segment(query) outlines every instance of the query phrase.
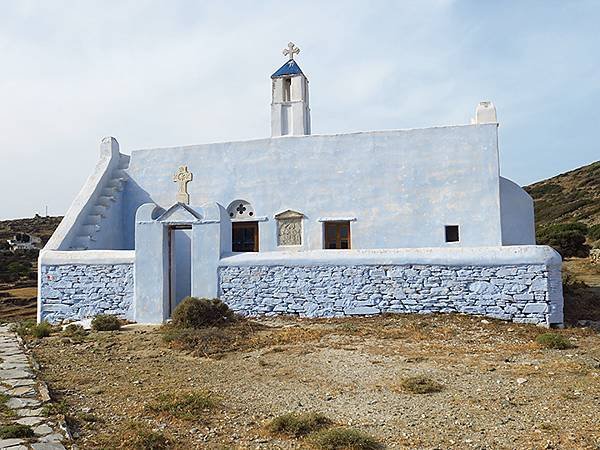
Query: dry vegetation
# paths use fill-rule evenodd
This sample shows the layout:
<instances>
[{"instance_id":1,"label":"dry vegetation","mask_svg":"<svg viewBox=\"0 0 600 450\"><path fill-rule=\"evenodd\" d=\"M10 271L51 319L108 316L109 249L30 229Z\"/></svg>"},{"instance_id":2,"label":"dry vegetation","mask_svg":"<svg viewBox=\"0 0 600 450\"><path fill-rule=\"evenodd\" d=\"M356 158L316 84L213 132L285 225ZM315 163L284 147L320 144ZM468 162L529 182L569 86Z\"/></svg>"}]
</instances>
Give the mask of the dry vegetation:
<instances>
[{"instance_id":1,"label":"dry vegetation","mask_svg":"<svg viewBox=\"0 0 600 450\"><path fill-rule=\"evenodd\" d=\"M600 161L533 184L525 188L535 201L536 224L542 226L554 223L563 223L581 221L589 225L600 224Z\"/></svg>"},{"instance_id":2,"label":"dry vegetation","mask_svg":"<svg viewBox=\"0 0 600 450\"><path fill-rule=\"evenodd\" d=\"M80 448L147 448L344 448L336 445L356 439L366 446L357 448L377 448L381 444L391 448L597 448L600 443L600 334L584 328L551 331L577 346L566 350L546 349L535 340L544 330L535 327L455 315L433 316L414 315L348 319L310 320L279 318L239 323L223 328L209 328L204 337L217 336L199 352L164 342L165 329L129 325L117 332L92 332L74 339L58 334L31 343L59 406L67 411ZM297 436L294 430L315 426L305 437ZM405 386L425 387L426 394L416 393ZM278 416L296 413L280 421L275 427ZM225 347L217 347L222 338Z\"/></svg>"}]
</instances>

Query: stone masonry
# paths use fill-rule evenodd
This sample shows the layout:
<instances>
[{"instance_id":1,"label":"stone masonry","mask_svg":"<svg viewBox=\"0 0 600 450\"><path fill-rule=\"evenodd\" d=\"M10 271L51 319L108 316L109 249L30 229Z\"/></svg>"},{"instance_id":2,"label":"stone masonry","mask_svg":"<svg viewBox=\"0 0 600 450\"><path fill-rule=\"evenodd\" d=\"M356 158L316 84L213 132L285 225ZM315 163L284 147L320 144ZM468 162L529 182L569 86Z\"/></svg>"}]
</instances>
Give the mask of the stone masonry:
<instances>
[{"instance_id":1,"label":"stone masonry","mask_svg":"<svg viewBox=\"0 0 600 450\"><path fill-rule=\"evenodd\" d=\"M76 320L94 316L98 314L112 314L130 319L133 306L134 287L133 276L133 264L79 264L77 265L43 265L41 269L40 286L43 302L40 306L40 320L45 320L51 323L57 323L66 319Z\"/></svg>"},{"instance_id":2,"label":"stone masonry","mask_svg":"<svg viewBox=\"0 0 600 450\"><path fill-rule=\"evenodd\" d=\"M15 450L65 450L64 442L68 441L63 420L62 424L58 417L48 417L44 410L44 403L50 401L47 386L42 382L36 380L32 362L27 356L20 338L6 326L0 326L0 392L3 396L4 408L11 412L5 415L0 421L4 426L17 424L30 427L34 435L29 438L0 438L0 448Z\"/></svg>"},{"instance_id":3,"label":"stone masonry","mask_svg":"<svg viewBox=\"0 0 600 450\"><path fill-rule=\"evenodd\" d=\"M388 313L449 313L453 312L475 314L517 322L549 325L557 315L562 318L562 295L555 293L557 282L553 278L555 274L544 265L511 265L487 267L471 266L412 265L359 265L355 266L324 265L320 266L228 266L219 268L220 296L233 310L245 315L262 315L291 314L308 317L331 317Z\"/></svg>"}]
</instances>

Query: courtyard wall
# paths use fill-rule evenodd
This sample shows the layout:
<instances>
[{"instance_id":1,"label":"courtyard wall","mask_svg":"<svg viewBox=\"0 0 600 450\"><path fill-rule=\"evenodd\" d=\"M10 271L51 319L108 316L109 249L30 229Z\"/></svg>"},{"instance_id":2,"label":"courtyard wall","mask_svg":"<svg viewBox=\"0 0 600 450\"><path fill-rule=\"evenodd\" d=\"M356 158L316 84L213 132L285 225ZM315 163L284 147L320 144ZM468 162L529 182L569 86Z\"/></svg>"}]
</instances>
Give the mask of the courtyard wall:
<instances>
[{"instance_id":1,"label":"courtyard wall","mask_svg":"<svg viewBox=\"0 0 600 450\"><path fill-rule=\"evenodd\" d=\"M41 256L38 274L38 321L46 320L51 323L59 323L65 320L71 321L92 317L99 314L112 314L128 319L133 319L134 299L134 251L86 251L84 252L47 252Z\"/></svg>"},{"instance_id":2,"label":"courtyard wall","mask_svg":"<svg viewBox=\"0 0 600 450\"><path fill-rule=\"evenodd\" d=\"M308 256L289 255L286 259L266 255L238 255L223 259L219 272L220 297L234 310L245 315L261 315L292 314L307 317L334 317L388 313L468 313L517 322L544 325L561 324L563 320L562 282L560 272L560 257L549 247L527 246L461 250L445 256L438 250L434 252L418 249L393 252L350 252L334 255L325 251Z\"/></svg>"}]
</instances>

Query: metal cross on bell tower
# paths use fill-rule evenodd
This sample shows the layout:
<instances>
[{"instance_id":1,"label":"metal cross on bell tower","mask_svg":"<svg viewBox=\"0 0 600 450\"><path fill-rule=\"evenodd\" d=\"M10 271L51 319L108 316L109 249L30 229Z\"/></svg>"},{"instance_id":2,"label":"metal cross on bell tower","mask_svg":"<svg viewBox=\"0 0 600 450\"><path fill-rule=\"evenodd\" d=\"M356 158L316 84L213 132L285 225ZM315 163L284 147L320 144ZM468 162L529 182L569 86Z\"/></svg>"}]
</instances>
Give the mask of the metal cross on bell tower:
<instances>
[{"instance_id":1,"label":"metal cross on bell tower","mask_svg":"<svg viewBox=\"0 0 600 450\"><path fill-rule=\"evenodd\" d=\"M293 60L294 58L294 54L299 54L300 50L293 42L289 42L287 46L287 48L283 49L283 52L282 52L284 56L288 56L289 60Z\"/></svg>"}]
</instances>

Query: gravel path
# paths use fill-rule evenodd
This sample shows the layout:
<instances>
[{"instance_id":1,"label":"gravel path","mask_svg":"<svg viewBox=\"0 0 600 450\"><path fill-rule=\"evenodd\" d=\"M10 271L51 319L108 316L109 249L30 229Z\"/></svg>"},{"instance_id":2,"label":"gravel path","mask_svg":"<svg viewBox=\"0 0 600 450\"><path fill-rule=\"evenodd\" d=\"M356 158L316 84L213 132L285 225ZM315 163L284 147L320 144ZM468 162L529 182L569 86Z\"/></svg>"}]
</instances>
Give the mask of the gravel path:
<instances>
[{"instance_id":1,"label":"gravel path","mask_svg":"<svg viewBox=\"0 0 600 450\"><path fill-rule=\"evenodd\" d=\"M31 360L27 356L20 338L6 326L1 326L0 331L0 391L9 413L4 415L11 418L3 420L3 427L12 424L28 425L33 430L35 437L31 438L20 438L0 439L0 449L23 450L29 449L40 450L65 450L63 443L66 438L57 423L44 416L42 404L50 400L46 384L37 382L32 366Z\"/></svg>"}]
</instances>

